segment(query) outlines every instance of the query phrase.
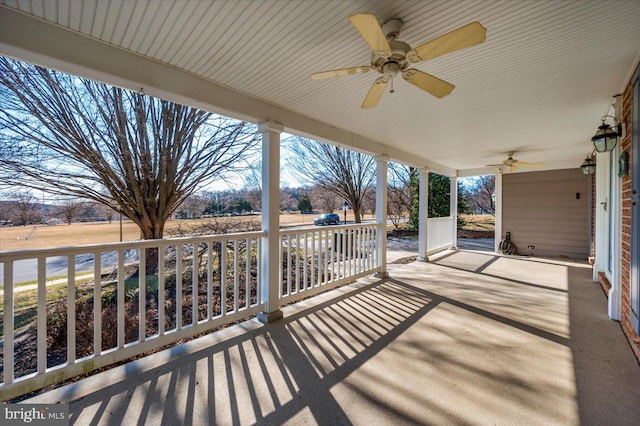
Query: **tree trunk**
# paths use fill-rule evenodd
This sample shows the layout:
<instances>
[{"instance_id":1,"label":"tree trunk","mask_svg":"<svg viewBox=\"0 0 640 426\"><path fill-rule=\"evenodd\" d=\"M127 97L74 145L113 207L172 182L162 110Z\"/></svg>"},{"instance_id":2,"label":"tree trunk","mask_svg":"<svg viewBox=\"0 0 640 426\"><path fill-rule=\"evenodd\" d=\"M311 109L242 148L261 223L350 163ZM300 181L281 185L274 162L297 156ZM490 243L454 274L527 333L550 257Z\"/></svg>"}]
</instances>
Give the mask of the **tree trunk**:
<instances>
[{"instance_id":1,"label":"tree trunk","mask_svg":"<svg viewBox=\"0 0 640 426\"><path fill-rule=\"evenodd\" d=\"M158 270L159 261L158 256L158 248L147 248L145 252L145 272L147 276L152 276L157 274Z\"/></svg>"},{"instance_id":2,"label":"tree trunk","mask_svg":"<svg viewBox=\"0 0 640 426\"><path fill-rule=\"evenodd\" d=\"M147 276L152 275L156 275L159 271L159 257L158 248L147 248L145 254L145 261L146 259L145 271ZM163 224L153 223L149 222L140 226L142 236L144 240L157 239L161 239L163 236Z\"/></svg>"},{"instance_id":3,"label":"tree trunk","mask_svg":"<svg viewBox=\"0 0 640 426\"><path fill-rule=\"evenodd\" d=\"M360 223L362 222L361 211L361 207L359 206L353 206L353 210L355 221L355 223Z\"/></svg>"}]
</instances>

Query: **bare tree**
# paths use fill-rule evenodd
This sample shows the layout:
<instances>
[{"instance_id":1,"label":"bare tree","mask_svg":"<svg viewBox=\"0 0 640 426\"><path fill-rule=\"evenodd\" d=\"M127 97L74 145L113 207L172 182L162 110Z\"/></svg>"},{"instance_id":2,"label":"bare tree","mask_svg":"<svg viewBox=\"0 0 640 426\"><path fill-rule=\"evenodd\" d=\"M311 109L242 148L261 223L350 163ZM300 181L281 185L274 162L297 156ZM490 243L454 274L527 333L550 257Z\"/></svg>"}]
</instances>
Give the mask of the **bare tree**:
<instances>
[{"instance_id":1,"label":"bare tree","mask_svg":"<svg viewBox=\"0 0 640 426\"><path fill-rule=\"evenodd\" d=\"M372 215L376 215L376 197L375 186L371 186L373 187L368 188L363 197L362 206L362 210L363 214L368 213Z\"/></svg>"},{"instance_id":2,"label":"bare tree","mask_svg":"<svg viewBox=\"0 0 640 426\"><path fill-rule=\"evenodd\" d=\"M401 188L391 187L388 188L387 209L388 217L396 229L399 228L401 221L408 212L406 200L409 189L400 187Z\"/></svg>"},{"instance_id":3,"label":"bare tree","mask_svg":"<svg viewBox=\"0 0 640 426\"><path fill-rule=\"evenodd\" d=\"M291 192L285 189L281 189L280 194L280 209L285 210L297 210L298 201Z\"/></svg>"},{"instance_id":4,"label":"bare tree","mask_svg":"<svg viewBox=\"0 0 640 426\"><path fill-rule=\"evenodd\" d=\"M162 238L165 224L172 213L186 198L238 164L239 158L256 143L257 137L255 126L156 98L0 57L0 101L3 107L0 113L0 135L3 144L10 141L20 147L24 155L6 158L0 166L9 183L40 189L44 183L51 192L66 196L79 196L113 208L137 224L144 239Z\"/></svg>"},{"instance_id":5,"label":"bare tree","mask_svg":"<svg viewBox=\"0 0 640 426\"><path fill-rule=\"evenodd\" d=\"M388 172L388 189L387 206L388 216L395 228L398 228L401 220L404 216L410 212L412 203L415 197L412 196L411 185L411 179L417 169L398 163L389 162Z\"/></svg>"},{"instance_id":6,"label":"bare tree","mask_svg":"<svg viewBox=\"0 0 640 426\"><path fill-rule=\"evenodd\" d=\"M262 194L260 189L252 189L244 188L245 195L245 199L251 204L252 210L256 211L261 209Z\"/></svg>"},{"instance_id":7,"label":"bare tree","mask_svg":"<svg viewBox=\"0 0 640 426\"><path fill-rule=\"evenodd\" d=\"M27 193L20 193L15 196L13 203L13 215L15 223L25 226L32 223L39 222L41 221L40 207L35 197Z\"/></svg>"},{"instance_id":8,"label":"bare tree","mask_svg":"<svg viewBox=\"0 0 640 426\"><path fill-rule=\"evenodd\" d=\"M182 212L186 217L191 218L196 218L200 217L203 213L206 207L206 202L205 198L197 194L193 194L187 197L183 203L179 208L179 212Z\"/></svg>"},{"instance_id":9,"label":"bare tree","mask_svg":"<svg viewBox=\"0 0 640 426\"><path fill-rule=\"evenodd\" d=\"M58 205L56 209L57 211L56 215L62 217L65 222L69 225L76 219L81 211L84 207L83 203L75 201L75 200L70 198L66 198Z\"/></svg>"},{"instance_id":10,"label":"bare tree","mask_svg":"<svg viewBox=\"0 0 640 426\"><path fill-rule=\"evenodd\" d=\"M289 162L295 170L298 178L310 184L310 186L317 185L336 194L339 198L347 201L353 210L356 224L361 222L362 206L363 199L367 190L372 184L375 178L373 171L374 160L371 156L335 146L314 141L294 135L291 140L290 148L291 156Z\"/></svg>"},{"instance_id":11,"label":"bare tree","mask_svg":"<svg viewBox=\"0 0 640 426\"><path fill-rule=\"evenodd\" d=\"M468 186L467 198L472 210L484 214L495 214L495 203L494 199L495 187L495 175L482 175L474 178Z\"/></svg>"},{"instance_id":12,"label":"bare tree","mask_svg":"<svg viewBox=\"0 0 640 426\"><path fill-rule=\"evenodd\" d=\"M100 218L104 218L105 219L110 223L112 223L114 217L117 213L112 209L110 207L99 204L95 206L97 214L98 214Z\"/></svg>"},{"instance_id":13,"label":"bare tree","mask_svg":"<svg viewBox=\"0 0 640 426\"><path fill-rule=\"evenodd\" d=\"M311 188L310 193L310 199L313 206L319 210L324 213L331 213L338 207L339 201L338 196L334 192L330 191L320 185L316 185Z\"/></svg>"},{"instance_id":14,"label":"bare tree","mask_svg":"<svg viewBox=\"0 0 640 426\"><path fill-rule=\"evenodd\" d=\"M261 210L262 206L262 186L261 177L262 162L258 160L248 166L245 175L245 185L243 190L246 194L245 197L251 204L253 210Z\"/></svg>"},{"instance_id":15,"label":"bare tree","mask_svg":"<svg viewBox=\"0 0 640 426\"><path fill-rule=\"evenodd\" d=\"M13 214L13 204L8 202L0 202L0 226L3 226L4 224L8 224L12 223L11 219Z\"/></svg>"}]
</instances>

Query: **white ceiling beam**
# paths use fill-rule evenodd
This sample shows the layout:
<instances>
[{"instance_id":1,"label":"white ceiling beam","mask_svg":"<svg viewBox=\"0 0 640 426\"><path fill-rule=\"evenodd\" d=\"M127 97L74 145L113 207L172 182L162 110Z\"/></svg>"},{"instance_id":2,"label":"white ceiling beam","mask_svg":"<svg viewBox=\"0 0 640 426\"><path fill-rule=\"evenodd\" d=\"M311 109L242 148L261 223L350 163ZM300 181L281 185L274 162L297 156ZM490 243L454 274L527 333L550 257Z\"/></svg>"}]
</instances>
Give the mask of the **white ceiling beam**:
<instances>
[{"instance_id":1,"label":"white ceiling beam","mask_svg":"<svg viewBox=\"0 0 640 426\"><path fill-rule=\"evenodd\" d=\"M455 170L424 158L420 158L386 144L290 111L164 64L90 38L0 5L0 54L12 57L42 66L85 77L135 91L143 90L146 94L257 124L271 120L285 125L285 131L376 155L384 155L396 161L419 167L425 167L446 175L455 175Z\"/></svg>"}]
</instances>

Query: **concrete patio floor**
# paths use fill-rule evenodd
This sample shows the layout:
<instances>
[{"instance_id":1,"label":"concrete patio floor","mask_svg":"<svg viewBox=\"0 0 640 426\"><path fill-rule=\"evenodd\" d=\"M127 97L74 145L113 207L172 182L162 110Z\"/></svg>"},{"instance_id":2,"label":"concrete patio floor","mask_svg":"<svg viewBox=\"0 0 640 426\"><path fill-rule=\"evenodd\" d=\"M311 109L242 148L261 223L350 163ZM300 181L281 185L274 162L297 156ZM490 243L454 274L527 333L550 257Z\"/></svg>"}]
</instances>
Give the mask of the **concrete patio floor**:
<instances>
[{"instance_id":1,"label":"concrete patio floor","mask_svg":"<svg viewBox=\"0 0 640 426\"><path fill-rule=\"evenodd\" d=\"M101 424L363 424L598 424L637 425L640 418L640 367L622 333L619 323L607 319L605 297L599 286L591 281L591 268L583 261L504 257L475 251L448 251L434 257L431 263L414 262L392 267L390 280L369 278L285 308L285 320L266 326L252 320L43 394L24 402L69 402L72 425Z\"/></svg>"}]
</instances>

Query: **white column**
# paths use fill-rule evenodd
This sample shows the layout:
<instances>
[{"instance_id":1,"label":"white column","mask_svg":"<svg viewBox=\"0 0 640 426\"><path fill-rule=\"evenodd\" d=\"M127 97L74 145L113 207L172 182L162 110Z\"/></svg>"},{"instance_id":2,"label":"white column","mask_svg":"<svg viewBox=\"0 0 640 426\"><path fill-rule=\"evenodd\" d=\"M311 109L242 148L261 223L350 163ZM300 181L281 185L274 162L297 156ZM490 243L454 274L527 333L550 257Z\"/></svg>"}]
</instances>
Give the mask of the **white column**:
<instances>
[{"instance_id":1,"label":"white column","mask_svg":"<svg viewBox=\"0 0 640 426\"><path fill-rule=\"evenodd\" d=\"M457 176L450 176L450 215L453 221L452 230L452 243L451 248L456 250L457 246L457 201L458 203L457 194Z\"/></svg>"},{"instance_id":2,"label":"white column","mask_svg":"<svg viewBox=\"0 0 640 426\"><path fill-rule=\"evenodd\" d=\"M269 121L259 125L258 129L262 137L262 228L266 235L262 240L261 273L261 297L265 305L264 311L258 314L258 320L265 324L276 321L283 317L279 302L279 285L280 281L279 272L280 245L279 236L279 184L280 134L284 129L281 124Z\"/></svg>"},{"instance_id":3,"label":"white column","mask_svg":"<svg viewBox=\"0 0 640 426\"><path fill-rule=\"evenodd\" d=\"M593 282L599 282L598 273L607 271L609 264L609 212L613 211L610 207L611 202L610 191L610 177L611 173L610 168L611 158L611 152L596 153L596 165L595 182L596 186L595 197L595 263L593 269Z\"/></svg>"},{"instance_id":4,"label":"white column","mask_svg":"<svg viewBox=\"0 0 640 426\"><path fill-rule=\"evenodd\" d=\"M418 261L428 262L428 184L429 170L422 167L419 171L419 213L418 236Z\"/></svg>"},{"instance_id":5,"label":"white column","mask_svg":"<svg viewBox=\"0 0 640 426\"><path fill-rule=\"evenodd\" d=\"M500 170L495 176L495 235L494 239L495 253L499 252L499 244L502 238L502 174Z\"/></svg>"},{"instance_id":6,"label":"white column","mask_svg":"<svg viewBox=\"0 0 640 426\"><path fill-rule=\"evenodd\" d=\"M376 277L385 278L389 276L386 270L387 232L387 182L388 158L383 156L375 157L376 163L376 222L378 223L377 242L378 273L376 273Z\"/></svg>"}]
</instances>

